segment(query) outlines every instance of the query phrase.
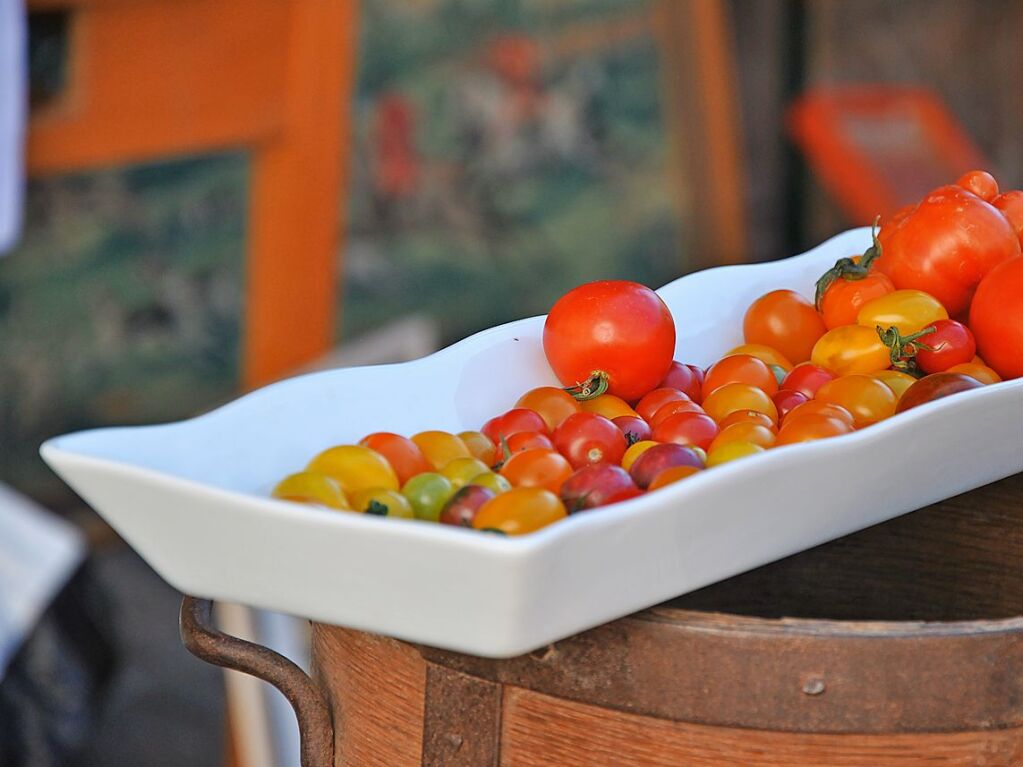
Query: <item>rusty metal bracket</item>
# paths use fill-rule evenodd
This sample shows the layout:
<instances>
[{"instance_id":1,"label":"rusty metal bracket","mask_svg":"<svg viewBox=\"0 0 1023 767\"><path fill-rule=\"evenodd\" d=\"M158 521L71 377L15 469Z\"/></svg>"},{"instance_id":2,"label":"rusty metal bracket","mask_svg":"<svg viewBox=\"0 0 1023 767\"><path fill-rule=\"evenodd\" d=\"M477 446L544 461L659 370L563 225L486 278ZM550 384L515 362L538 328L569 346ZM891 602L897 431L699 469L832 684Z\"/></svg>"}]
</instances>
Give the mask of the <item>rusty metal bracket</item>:
<instances>
[{"instance_id":1,"label":"rusty metal bracket","mask_svg":"<svg viewBox=\"0 0 1023 767\"><path fill-rule=\"evenodd\" d=\"M273 685L288 699L294 709L300 729L302 767L333 767L334 749L334 728L330 712L322 694L311 678L292 661L267 648L223 633L214 628L212 621L212 601L185 596L182 602L180 617L180 635L187 650L200 659L211 664L247 673Z\"/></svg>"}]
</instances>

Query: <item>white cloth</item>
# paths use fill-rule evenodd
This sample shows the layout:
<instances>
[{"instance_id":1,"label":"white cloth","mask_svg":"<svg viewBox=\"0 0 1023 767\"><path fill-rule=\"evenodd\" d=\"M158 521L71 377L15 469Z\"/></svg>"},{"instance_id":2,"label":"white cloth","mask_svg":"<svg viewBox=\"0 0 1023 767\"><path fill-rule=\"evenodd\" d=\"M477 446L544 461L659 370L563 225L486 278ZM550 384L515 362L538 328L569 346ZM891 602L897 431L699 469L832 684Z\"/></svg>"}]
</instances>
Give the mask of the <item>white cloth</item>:
<instances>
[{"instance_id":1,"label":"white cloth","mask_svg":"<svg viewBox=\"0 0 1023 767\"><path fill-rule=\"evenodd\" d=\"M77 529L0 483L0 679L9 662L38 620L83 559L86 551L84 541Z\"/></svg>"},{"instance_id":2,"label":"white cloth","mask_svg":"<svg viewBox=\"0 0 1023 767\"><path fill-rule=\"evenodd\" d=\"M27 27L24 0L0 0L0 256L13 247L20 234L24 185L24 139L27 114Z\"/></svg>"}]
</instances>

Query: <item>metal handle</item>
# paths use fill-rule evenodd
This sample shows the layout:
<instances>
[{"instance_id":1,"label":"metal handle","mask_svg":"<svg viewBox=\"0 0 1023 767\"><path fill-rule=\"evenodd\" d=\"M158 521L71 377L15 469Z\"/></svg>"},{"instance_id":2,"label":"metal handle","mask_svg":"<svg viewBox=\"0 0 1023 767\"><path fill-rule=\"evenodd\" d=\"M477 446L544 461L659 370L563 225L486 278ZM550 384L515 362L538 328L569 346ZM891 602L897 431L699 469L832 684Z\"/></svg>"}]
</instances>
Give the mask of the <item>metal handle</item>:
<instances>
[{"instance_id":1,"label":"metal handle","mask_svg":"<svg viewBox=\"0 0 1023 767\"><path fill-rule=\"evenodd\" d=\"M212 601L185 596L182 602L180 617L180 634L185 648L201 660L219 666L247 673L271 684L283 693L294 709L300 729L302 767L333 767L334 751L334 727L328 707L320 691L309 676L292 661L267 648L220 632L212 625Z\"/></svg>"}]
</instances>

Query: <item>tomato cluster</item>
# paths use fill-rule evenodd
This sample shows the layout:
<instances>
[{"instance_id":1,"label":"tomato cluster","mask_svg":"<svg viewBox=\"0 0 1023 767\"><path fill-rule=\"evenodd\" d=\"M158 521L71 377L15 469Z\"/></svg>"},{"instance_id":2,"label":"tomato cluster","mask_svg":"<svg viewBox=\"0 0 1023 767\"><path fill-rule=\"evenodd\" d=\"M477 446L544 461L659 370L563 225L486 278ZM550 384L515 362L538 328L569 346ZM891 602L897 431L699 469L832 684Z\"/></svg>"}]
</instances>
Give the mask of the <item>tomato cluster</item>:
<instances>
[{"instance_id":1,"label":"tomato cluster","mask_svg":"<svg viewBox=\"0 0 1023 767\"><path fill-rule=\"evenodd\" d=\"M991 176L975 171L886 222L864 255L841 259L819 279L813 302L793 290L773 290L754 301L743 318L744 342L705 369L673 359L676 326L658 294L636 283L607 281L580 286L559 299L547 317L542 345L552 369L565 388L542 386L526 392L506 411L482 424L479 431L424 431L409 437L386 432L371 433L355 445L333 446L313 458L304 471L285 477L274 490L275 497L335 509L424 520L512 535L531 532L572 514L634 498L720 465L783 446L847 434L934 399L1023 374L1023 192L1000 194Z\"/></svg>"}]
</instances>

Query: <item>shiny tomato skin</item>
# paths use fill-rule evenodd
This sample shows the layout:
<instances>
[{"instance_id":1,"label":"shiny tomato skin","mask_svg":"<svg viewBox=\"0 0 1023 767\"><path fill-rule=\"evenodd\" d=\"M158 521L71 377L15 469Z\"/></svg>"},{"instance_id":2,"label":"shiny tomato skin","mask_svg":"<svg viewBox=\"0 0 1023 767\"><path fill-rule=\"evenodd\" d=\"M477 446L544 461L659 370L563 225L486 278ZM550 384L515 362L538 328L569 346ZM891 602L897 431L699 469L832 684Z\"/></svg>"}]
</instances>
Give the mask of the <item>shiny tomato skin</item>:
<instances>
[{"instance_id":1,"label":"shiny tomato skin","mask_svg":"<svg viewBox=\"0 0 1023 767\"><path fill-rule=\"evenodd\" d=\"M925 292L913 289L903 289L884 295L869 302L863 306L857 316L857 324L875 330L879 326L885 329L895 327L904 335L915 333L933 322L948 318L948 312L936 298Z\"/></svg>"},{"instance_id":2,"label":"shiny tomato skin","mask_svg":"<svg viewBox=\"0 0 1023 767\"><path fill-rule=\"evenodd\" d=\"M997 182L991 174L985 171L979 170L974 170L963 174L954 184L961 187L979 197L987 202L992 202L999 194L999 187Z\"/></svg>"},{"instance_id":3,"label":"shiny tomato skin","mask_svg":"<svg viewBox=\"0 0 1023 767\"><path fill-rule=\"evenodd\" d=\"M472 456L466 444L459 438L453 434L438 430L430 430L415 434L410 438L420 449L435 471L440 471L451 461L459 458Z\"/></svg>"},{"instance_id":4,"label":"shiny tomato skin","mask_svg":"<svg viewBox=\"0 0 1023 767\"><path fill-rule=\"evenodd\" d=\"M659 472L650 483L647 488L648 492L656 490L679 481L700 472L702 469L691 466L675 466Z\"/></svg>"},{"instance_id":5,"label":"shiny tomato skin","mask_svg":"<svg viewBox=\"0 0 1023 767\"><path fill-rule=\"evenodd\" d=\"M845 325L856 324L859 311L866 303L895 291L895 287L890 278L881 272L872 272L858 280L847 279L843 277L838 278L828 287L821 301L821 312L825 325L829 330Z\"/></svg>"},{"instance_id":6,"label":"shiny tomato skin","mask_svg":"<svg viewBox=\"0 0 1023 767\"><path fill-rule=\"evenodd\" d=\"M754 423L764 426L770 430L776 432L777 430L777 425L771 417L764 413L749 409L732 412L718 423L719 430L722 430L736 423Z\"/></svg>"},{"instance_id":7,"label":"shiny tomato skin","mask_svg":"<svg viewBox=\"0 0 1023 767\"><path fill-rule=\"evenodd\" d=\"M604 394L591 399L580 402L582 411L595 413L609 419L613 419L620 416L637 416L638 414L630 405L619 397L609 394Z\"/></svg>"},{"instance_id":8,"label":"shiny tomato skin","mask_svg":"<svg viewBox=\"0 0 1023 767\"><path fill-rule=\"evenodd\" d=\"M992 202L993 206L999 209L1010 225L1018 238L1023 245L1023 191L1017 190L1004 193L995 198Z\"/></svg>"},{"instance_id":9,"label":"shiny tomato skin","mask_svg":"<svg viewBox=\"0 0 1023 767\"><path fill-rule=\"evenodd\" d=\"M734 424L721 430L709 446L708 455L713 454L715 450L731 442L746 442L758 445L766 449L772 447L776 440L775 430L750 422Z\"/></svg>"},{"instance_id":10,"label":"shiny tomato skin","mask_svg":"<svg viewBox=\"0 0 1023 767\"><path fill-rule=\"evenodd\" d=\"M390 432L378 432L368 435L361 440L359 444L374 450L385 458L397 474L399 484L403 484L409 479L419 473L432 471L433 468L417 445L407 438Z\"/></svg>"},{"instance_id":11,"label":"shiny tomato skin","mask_svg":"<svg viewBox=\"0 0 1023 767\"><path fill-rule=\"evenodd\" d=\"M785 422L795 420L806 415L821 415L844 422L852 429L855 425L855 418L847 409L837 404L815 399L802 404L794 408L786 415Z\"/></svg>"},{"instance_id":12,"label":"shiny tomato skin","mask_svg":"<svg viewBox=\"0 0 1023 767\"><path fill-rule=\"evenodd\" d=\"M778 411L779 420L783 421L787 414L794 408L810 400L808 396L801 392L789 389L782 389L775 393L772 397Z\"/></svg>"},{"instance_id":13,"label":"shiny tomato skin","mask_svg":"<svg viewBox=\"0 0 1023 767\"><path fill-rule=\"evenodd\" d=\"M659 408L670 402L692 400L688 395L678 389L669 387L661 387L653 390L640 399L635 408L639 416L650 423Z\"/></svg>"},{"instance_id":14,"label":"shiny tomato skin","mask_svg":"<svg viewBox=\"0 0 1023 767\"><path fill-rule=\"evenodd\" d=\"M871 375L878 379L892 390L895 394L898 400L905 392L917 379L906 373L894 370L884 370Z\"/></svg>"},{"instance_id":15,"label":"shiny tomato skin","mask_svg":"<svg viewBox=\"0 0 1023 767\"><path fill-rule=\"evenodd\" d=\"M955 394L960 392L983 387L984 384L971 377L958 373L942 372L929 375L920 379L904 393L898 404L896 412L900 413L931 401Z\"/></svg>"},{"instance_id":16,"label":"shiny tomato skin","mask_svg":"<svg viewBox=\"0 0 1023 767\"><path fill-rule=\"evenodd\" d=\"M554 449L553 443L548 435L538 432L528 431L526 432L518 432L508 437L507 440L508 449L512 454L535 448L541 448L550 450Z\"/></svg>"},{"instance_id":17,"label":"shiny tomato skin","mask_svg":"<svg viewBox=\"0 0 1023 767\"><path fill-rule=\"evenodd\" d=\"M812 399L820 386L837 377L825 368L806 362L795 366L786 377L780 386L780 390L791 390L799 392Z\"/></svg>"},{"instance_id":18,"label":"shiny tomato skin","mask_svg":"<svg viewBox=\"0 0 1023 767\"><path fill-rule=\"evenodd\" d=\"M817 413L811 413L797 418L789 418L779 431L775 447L838 436L852 432L854 428L842 420Z\"/></svg>"},{"instance_id":19,"label":"shiny tomato skin","mask_svg":"<svg viewBox=\"0 0 1023 767\"><path fill-rule=\"evenodd\" d=\"M693 449L687 446L676 444L659 444L647 450L635 460L630 468L629 473L632 479L639 488L645 489L665 469L681 466L688 466L700 469L704 468L704 463Z\"/></svg>"},{"instance_id":20,"label":"shiny tomato skin","mask_svg":"<svg viewBox=\"0 0 1023 767\"><path fill-rule=\"evenodd\" d=\"M669 388L681 391L694 401L699 402L703 377L702 371L698 368L675 361L670 366L668 372L657 388Z\"/></svg>"},{"instance_id":21,"label":"shiny tomato skin","mask_svg":"<svg viewBox=\"0 0 1023 767\"><path fill-rule=\"evenodd\" d=\"M535 388L527 392L516 402L515 407L529 409L538 413L544 420L548 429L552 430L571 414L581 412L582 408L578 401L562 389L556 387L546 386Z\"/></svg>"},{"instance_id":22,"label":"shiny tomato skin","mask_svg":"<svg viewBox=\"0 0 1023 767\"><path fill-rule=\"evenodd\" d=\"M573 468L577 469L590 464L606 463L619 464L627 447L626 438L620 429L608 419L594 413L577 413L568 418L554 431L553 440L556 448L569 462Z\"/></svg>"},{"instance_id":23,"label":"shiny tomato skin","mask_svg":"<svg viewBox=\"0 0 1023 767\"><path fill-rule=\"evenodd\" d=\"M975 337L979 353L986 365L996 371L1004 379L1023 377L1023 256L996 266L981 283L978 288L971 307L969 325Z\"/></svg>"},{"instance_id":24,"label":"shiny tomato skin","mask_svg":"<svg viewBox=\"0 0 1023 767\"><path fill-rule=\"evenodd\" d=\"M773 394L779 387L774 373L768 365L759 358L745 354L736 354L724 357L708 368L702 387L702 396L704 400L717 389L730 383L741 383L750 385L760 389L769 395Z\"/></svg>"},{"instance_id":25,"label":"shiny tomato skin","mask_svg":"<svg viewBox=\"0 0 1023 767\"><path fill-rule=\"evenodd\" d=\"M567 513L563 504L557 495L548 490L534 487L519 487L499 495L485 503L477 512L472 521L474 529L498 532L507 535L519 535L535 531L566 517Z\"/></svg>"},{"instance_id":26,"label":"shiny tomato skin","mask_svg":"<svg viewBox=\"0 0 1023 767\"><path fill-rule=\"evenodd\" d=\"M505 413L488 420L483 426L481 430L498 448L498 455L502 454L500 449L502 438L506 439L518 432L538 432L544 434L549 433L546 423L541 415L535 411L524 408L513 408Z\"/></svg>"},{"instance_id":27,"label":"shiny tomato skin","mask_svg":"<svg viewBox=\"0 0 1023 767\"><path fill-rule=\"evenodd\" d=\"M934 296L952 316L959 316L965 312L980 281L997 265L1021 254L1020 241L1012 227L1000 211L976 195L955 184L934 189L905 218L882 227L879 237L883 255L875 262L875 268L887 274L898 289L916 288Z\"/></svg>"},{"instance_id":28,"label":"shiny tomato skin","mask_svg":"<svg viewBox=\"0 0 1023 767\"><path fill-rule=\"evenodd\" d=\"M688 412L703 413L705 412L701 406L689 400L680 400L666 403L657 410L649 422L653 430L659 424L667 418L681 413Z\"/></svg>"},{"instance_id":29,"label":"shiny tomato skin","mask_svg":"<svg viewBox=\"0 0 1023 767\"><path fill-rule=\"evenodd\" d=\"M636 497L641 492L627 471L620 467L607 464L585 466L577 470L562 483L559 495L569 514L599 507Z\"/></svg>"},{"instance_id":30,"label":"shiny tomato skin","mask_svg":"<svg viewBox=\"0 0 1023 767\"><path fill-rule=\"evenodd\" d=\"M497 447L488 437L481 432L469 430L457 433L458 438L462 440L471 455L491 467L499 458Z\"/></svg>"},{"instance_id":31,"label":"shiny tomato skin","mask_svg":"<svg viewBox=\"0 0 1023 767\"><path fill-rule=\"evenodd\" d=\"M817 393L815 401L835 404L845 409L853 415L855 428L859 429L888 418L894 415L898 399L892 389L875 377L866 375L849 375L840 377L824 385Z\"/></svg>"},{"instance_id":32,"label":"shiny tomato skin","mask_svg":"<svg viewBox=\"0 0 1023 767\"><path fill-rule=\"evenodd\" d=\"M697 446L706 451L718 432L718 426L710 416L700 413L687 412L669 416L653 428L652 439L657 442L664 443L672 443L687 446Z\"/></svg>"},{"instance_id":33,"label":"shiny tomato skin","mask_svg":"<svg viewBox=\"0 0 1023 767\"><path fill-rule=\"evenodd\" d=\"M561 485L571 474L573 469L567 459L556 451L542 448L533 448L511 456L500 469L500 475L504 477L515 487L543 487L555 493L559 492Z\"/></svg>"},{"instance_id":34,"label":"shiny tomato skin","mask_svg":"<svg viewBox=\"0 0 1023 767\"><path fill-rule=\"evenodd\" d=\"M778 351L794 365L808 360L815 343L826 330L823 320L812 303L794 291L788 290L776 290L761 296L749 308L744 317L743 329L745 343L766 345Z\"/></svg>"},{"instance_id":35,"label":"shiny tomato skin","mask_svg":"<svg viewBox=\"0 0 1023 767\"><path fill-rule=\"evenodd\" d=\"M813 350L812 360L815 365L825 369L837 376L853 374L868 374L888 368L891 363L890 350L880 338L875 327L862 325L848 325L830 330L818 341Z\"/></svg>"},{"instance_id":36,"label":"shiny tomato skin","mask_svg":"<svg viewBox=\"0 0 1023 767\"><path fill-rule=\"evenodd\" d=\"M962 373L969 376L987 385L997 383L1003 380L996 371L985 365L973 362L953 366L944 372Z\"/></svg>"},{"instance_id":37,"label":"shiny tomato skin","mask_svg":"<svg viewBox=\"0 0 1023 767\"><path fill-rule=\"evenodd\" d=\"M543 345L548 361L560 381L567 387L588 380L594 371L602 371L608 375L609 393L634 402L657 386L669 371L675 348L675 325L668 308L655 292L638 283L622 281L600 281L579 286L562 296L550 310L544 326Z\"/></svg>"},{"instance_id":38,"label":"shiny tomato skin","mask_svg":"<svg viewBox=\"0 0 1023 767\"><path fill-rule=\"evenodd\" d=\"M443 524L467 527L472 527L472 522L481 507L497 495L494 491L485 487L470 484L459 489L448 501L442 510L438 521Z\"/></svg>"},{"instance_id":39,"label":"shiny tomato skin","mask_svg":"<svg viewBox=\"0 0 1023 767\"><path fill-rule=\"evenodd\" d=\"M622 431L625 436L628 446L641 441L649 440L651 435L651 427L645 420L637 416L620 416L610 420Z\"/></svg>"},{"instance_id":40,"label":"shiny tomato skin","mask_svg":"<svg viewBox=\"0 0 1023 767\"><path fill-rule=\"evenodd\" d=\"M927 374L944 371L953 366L970 362L976 354L976 343L972 332L964 325L954 320L945 319L931 323L927 328L934 328L934 332L929 333L921 338L920 342L931 349L919 347L915 357L918 366Z\"/></svg>"},{"instance_id":41,"label":"shiny tomato skin","mask_svg":"<svg viewBox=\"0 0 1023 767\"><path fill-rule=\"evenodd\" d=\"M744 354L758 358L766 364L770 366L774 365L779 366L787 372L793 368L793 363L774 348L760 344L742 344L728 351L725 356Z\"/></svg>"},{"instance_id":42,"label":"shiny tomato skin","mask_svg":"<svg viewBox=\"0 0 1023 767\"><path fill-rule=\"evenodd\" d=\"M730 383L716 389L704 400L703 407L707 414L718 423L733 412L743 410L756 410L764 413L777 423L778 417L777 408L769 395L757 387L741 383Z\"/></svg>"}]
</instances>

